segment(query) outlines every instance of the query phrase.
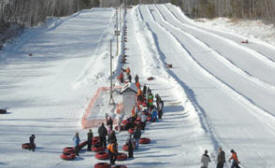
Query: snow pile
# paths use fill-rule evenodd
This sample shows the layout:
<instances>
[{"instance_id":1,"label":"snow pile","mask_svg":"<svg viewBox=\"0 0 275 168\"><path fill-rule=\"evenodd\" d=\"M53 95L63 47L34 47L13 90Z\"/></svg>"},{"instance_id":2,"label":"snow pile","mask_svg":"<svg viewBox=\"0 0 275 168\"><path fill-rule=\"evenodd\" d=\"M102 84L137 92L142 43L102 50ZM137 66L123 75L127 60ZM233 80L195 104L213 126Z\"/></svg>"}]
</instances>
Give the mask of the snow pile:
<instances>
[{"instance_id":1,"label":"snow pile","mask_svg":"<svg viewBox=\"0 0 275 168\"><path fill-rule=\"evenodd\" d=\"M275 26L272 24L265 24L263 21L259 20L252 20L236 19L222 18L210 19L200 18L202 19L197 19L195 20L197 24L201 26L206 27L213 29L221 30L227 32L235 33L245 37L249 39L257 40L261 40L266 42L275 46Z\"/></svg>"}]
</instances>

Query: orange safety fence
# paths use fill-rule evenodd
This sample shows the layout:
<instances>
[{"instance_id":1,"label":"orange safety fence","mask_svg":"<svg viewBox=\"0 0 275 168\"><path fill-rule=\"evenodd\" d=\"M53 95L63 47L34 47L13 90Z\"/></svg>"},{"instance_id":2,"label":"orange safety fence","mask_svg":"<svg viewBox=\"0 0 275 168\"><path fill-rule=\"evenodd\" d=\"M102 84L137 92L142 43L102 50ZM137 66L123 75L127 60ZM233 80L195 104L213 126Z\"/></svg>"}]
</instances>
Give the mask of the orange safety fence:
<instances>
[{"instance_id":1,"label":"orange safety fence","mask_svg":"<svg viewBox=\"0 0 275 168\"><path fill-rule=\"evenodd\" d=\"M93 127L98 126L103 122L106 120L104 119L98 119L90 120L88 121L87 119L90 114L91 116L91 112L94 105L99 96L100 96L101 92L110 90L110 87L101 87L97 89L96 93L92 98L89 103L87 108L86 109L81 121L81 125L83 129L85 129ZM115 89L119 89L122 87L118 86L116 87L115 88Z\"/></svg>"}]
</instances>

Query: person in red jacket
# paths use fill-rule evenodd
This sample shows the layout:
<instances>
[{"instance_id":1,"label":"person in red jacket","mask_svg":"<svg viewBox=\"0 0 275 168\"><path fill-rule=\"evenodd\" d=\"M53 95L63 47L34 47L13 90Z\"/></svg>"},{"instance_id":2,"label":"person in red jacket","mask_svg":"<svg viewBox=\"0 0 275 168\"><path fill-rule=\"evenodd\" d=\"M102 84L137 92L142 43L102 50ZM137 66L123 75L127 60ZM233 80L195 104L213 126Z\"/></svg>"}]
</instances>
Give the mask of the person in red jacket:
<instances>
[{"instance_id":1,"label":"person in red jacket","mask_svg":"<svg viewBox=\"0 0 275 168\"><path fill-rule=\"evenodd\" d=\"M229 160L229 163L232 159L233 160L232 163L231 168L241 168L239 167L239 163L240 163L238 159L237 154L232 148L231 151L230 151L232 155L231 156Z\"/></svg>"}]
</instances>

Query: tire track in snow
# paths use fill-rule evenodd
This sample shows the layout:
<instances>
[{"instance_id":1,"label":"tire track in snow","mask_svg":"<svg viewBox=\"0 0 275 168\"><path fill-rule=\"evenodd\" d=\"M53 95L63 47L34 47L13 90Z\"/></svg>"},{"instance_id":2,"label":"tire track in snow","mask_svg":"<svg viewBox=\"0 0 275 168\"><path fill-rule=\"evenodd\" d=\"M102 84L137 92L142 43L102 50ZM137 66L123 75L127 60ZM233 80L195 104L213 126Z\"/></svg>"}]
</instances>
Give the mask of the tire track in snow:
<instances>
[{"instance_id":1,"label":"tire track in snow","mask_svg":"<svg viewBox=\"0 0 275 168\"><path fill-rule=\"evenodd\" d=\"M274 131L275 129L275 118L274 114L271 113L263 109L262 109L253 103L253 101L243 95L235 90L229 85L225 83L224 82L209 71L195 59L193 55L180 41L173 33L166 28L160 25L171 37L175 42L175 43L178 47L182 49L183 53L187 53L185 54L189 56L190 61L194 63L199 70L206 76L214 81L229 95L234 99L238 98L245 106L251 113L252 114L258 118L262 120L263 123ZM156 24L160 24L156 22L155 20Z\"/></svg>"}]
</instances>

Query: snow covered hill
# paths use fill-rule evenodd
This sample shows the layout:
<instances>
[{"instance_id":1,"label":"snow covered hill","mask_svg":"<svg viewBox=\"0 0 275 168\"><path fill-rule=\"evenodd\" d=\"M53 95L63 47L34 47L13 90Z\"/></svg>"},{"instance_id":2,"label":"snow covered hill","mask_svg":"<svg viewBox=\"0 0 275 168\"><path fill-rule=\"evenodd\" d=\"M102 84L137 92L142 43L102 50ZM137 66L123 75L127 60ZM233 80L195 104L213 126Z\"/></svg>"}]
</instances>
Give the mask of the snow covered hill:
<instances>
[{"instance_id":1,"label":"snow covered hill","mask_svg":"<svg viewBox=\"0 0 275 168\"><path fill-rule=\"evenodd\" d=\"M141 5L128 9L125 21L128 30L126 46L127 62L126 66L131 68L132 76L138 74L141 79L141 84L146 84L152 88L153 93L158 93L165 100L164 118L159 122L150 124L143 135L153 140L151 144L142 146L135 153L135 159L119 162L132 168L149 167L183 167L194 168L200 166L200 157L206 148L211 154L212 162L209 167L215 167L218 146L222 146L226 153L226 159L230 156L229 150L234 148L238 153L243 168L275 168L274 154L275 148L275 107L274 103L275 93L275 48L258 41L250 41L246 44L242 43L243 37L220 30L209 29L209 26L198 25L183 14L180 9L170 4L162 5ZM82 130L80 126L80 120L89 102L99 87L108 86L109 68L109 40L113 38L113 32L115 17L115 9L93 9L82 11L71 16L58 19L49 20L46 25L28 30L12 44L7 44L0 53L0 108L8 107L9 114L0 115L0 167L16 168L23 167L35 168L92 167L97 161L92 152L82 152L76 161L63 161L59 157L64 146L72 146L72 137L76 131L80 131L80 136L82 140L86 139L87 130ZM37 151L33 152L20 150L21 144L27 141L30 134L36 134ZM127 132L119 132L118 136L119 150L127 138ZM119 57L115 57L115 69L120 70ZM172 64L174 68L167 68L166 64ZM147 78L153 76L154 80L148 82ZM224 167L230 167L228 162Z\"/></svg>"}]
</instances>

